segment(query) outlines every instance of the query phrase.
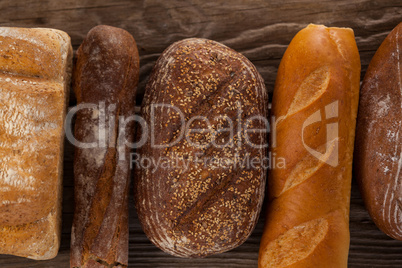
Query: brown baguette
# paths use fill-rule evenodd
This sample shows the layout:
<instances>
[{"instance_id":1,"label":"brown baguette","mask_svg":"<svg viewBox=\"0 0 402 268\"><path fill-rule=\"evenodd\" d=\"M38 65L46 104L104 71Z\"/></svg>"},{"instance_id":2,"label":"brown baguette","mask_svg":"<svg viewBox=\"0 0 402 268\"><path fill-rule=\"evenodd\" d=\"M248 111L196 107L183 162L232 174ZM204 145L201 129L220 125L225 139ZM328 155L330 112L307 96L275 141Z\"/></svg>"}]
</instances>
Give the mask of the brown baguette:
<instances>
[{"instance_id":1,"label":"brown baguette","mask_svg":"<svg viewBox=\"0 0 402 268\"><path fill-rule=\"evenodd\" d=\"M67 108L72 64L72 49L69 36L64 32L52 29L38 28L34 29L0 27L0 215L0 254L10 254L38 260L44 260L54 258L57 254L59 249L61 232L61 215L64 127L64 120Z\"/></svg>"},{"instance_id":2,"label":"brown baguette","mask_svg":"<svg viewBox=\"0 0 402 268\"><path fill-rule=\"evenodd\" d=\"M140 159L165 160L166 166L148 167L138 164L135 179L135 201L139 218L146 234L156 246L173 255L181 257L201 257L229 250L243 243L251 233L257 221L263 198L266 172L262 165L257 163L254 167L231 163L238 153L239 159L244 159L248 153L250 158L259 161L266 155L266 148L255 148L244 142L244 124L247 118L258 115L266 119L268 99L263 81L256 69L244 56L219 43L204 39L192 38L175 43L165 50L157 61L147 85L142 108L142 115L155 138L154 145L165 145L166 148L158 148L152 145L150 138L137 152ZM199 133L180 138L181 128L186 125L192 129L209 129L216 135L216 139L211 138L213 134ZM252 144L262 146L266 143L266 133L249 133ZM219 115L229 117L233 122L234 136L230 137L228 131L216 132L220 129L229 127L228 120L218 120ZM188 123L197 116L204 116L212 126L207 128L205 121L197 120L192 124ZM155 108L152 117L152 108L154 104L162 104L171 105L175 108ZM252 128L266 128L264 122L255 120ZM217 161L228 161L227 165L208 162L213 158ZM175 109L183 112L183 121L179 116ZM212 145L213 140L223 148ZM178 143L166 145L174 141Z\"/></svg>"},{"instance_id":3,"label":"brown baguette","mask_svg":"<svg viewBox=\"0 0 402 268\"><path fill-rule=\"evenodd\" d=\"M381 45L374 56L369 66L362 84L357 124L354 172L359 183L363 199L371 217L377 226L388 235L395 239L402 240L402 151L401 143L402 139L402 89L401 85L402 77L401 65L402 59L402 23L400 23L388 36Z\"/></svg>"},{"instance_id":4,"label":"brown baguette","mask_svg":"<svg viewBox=\"0 0 402 268\"><path fill-rule=\"evenodd\" d=\"M277 120L272 139L271 152L286 160L286 168L271 169L269 184L269 203L266 216L266 221L260 247L259 258L259 267L347 267L349 240L349 205L351 184L352 158L358 100L360 69L360 60L352 29L336 28L327 28L323 26L309 25L295 36L285 53L279 67L274 91L272 113Z\"/></svg>"},{"instance_id":5,"label":"brown baguette","mask_svg":"<svg viewBox=\"0 0 402 268\"><path fill-rule=\"evenodd\" d=\"M76 148L74 163L75 189L75 212L72 230L70 267L128 267L128 194L130 173L129 160L129 148L120 142L120 138L133 142L133 124L128 124L124 132L118 128L121 120L134 115L136 89L139 77L139 56L134 38L125 30L108 26L97 26L90 31L77 51L77 60L73 76L73 85L79 104L89 103L99 105L103 102L106 109L105 116L105 124L103 128L100 119L101 109L83 109L78 112L75 127L75 138L82 143L98 142L95 148ZM100 140L99 129L106 130L105 137L106 142L103 147Z\"/></svg>"}]
</instances>

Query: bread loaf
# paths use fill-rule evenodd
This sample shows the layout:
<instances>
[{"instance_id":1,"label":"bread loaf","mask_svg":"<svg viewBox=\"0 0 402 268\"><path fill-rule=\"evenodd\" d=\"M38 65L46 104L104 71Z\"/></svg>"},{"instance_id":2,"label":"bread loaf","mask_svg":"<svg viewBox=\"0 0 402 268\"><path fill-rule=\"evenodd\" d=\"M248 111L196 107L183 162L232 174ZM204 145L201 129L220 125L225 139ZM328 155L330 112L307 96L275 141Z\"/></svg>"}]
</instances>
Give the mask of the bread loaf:
<instances>
[{"instance_id":1,"label":"bread loaf","mask_svg":"<svg viewBox=\"0 0 402 268\"><path fill-rule=\"evenodd\" d=\"M41 260L56 257L60 244L63 144L64 138L64 122L71 74L72 58L72 50L69 36L61 31L50 29L31 29L0 27L0 34L0 194L0 254L11 254Z\"/></svg>"},{"instance_id":2,"label":"bread loaf","mask_svg":"<svg viewBox=\"0 0 402 268\"><path fill-rule=\"evenodd\" d=\"M83 109L78 110L75 127L75 139L85 144L76 145L74 162L75 190L75 212L72 230L70 267L128 267L128 194L130 173L129 158L130 150L127 143L133 141L134 130L132 121L124 126L134 114L136 89L139 77L139 56L134 38L125 30L108 26L97 26L90 31L77 51L77 60L73 74L73 86L78 102ZM94 142L94 146L85 146Z\"/></svg>"},{"instance_id":3,"label":"bread loaf","mask_svg":"<svg viewBox=\"0 0 402 268\"><path fill-rule=\"evenodd\" d=\"M285 159L285 168L273 168L270 172L269 186L269 201L259 255L259 267L347 267L349 240L349 206L351 185L352 159L359 90L360 60L352 29L343 28L329 28L317 25L309 25L294 37L281 60L274 89L272 112L275 119L271 144L271 153Z\"/></svg>"},{"instance_id":4,"label":"bread loaf","mask_svg":"<svg viewBox=\"0 0 402 268\"><path fill-rule=\"evenodd\" d=\"M148 128L143 127L139 139L144 137L145 144L139 148L133 162L136 166L135 187L135 201L139 218L146 234L153 243L166 252L179 257L201 257L229 250L243 243L250 234L256 224L263 199L266 173L262 161L266 154L266 139L267 93L262 79L256 69L245 57L229 48L216 42L203 39L193 38L176 42L164 51L158 60L147 84L141 112ZM255 163L243 163L247 158ZM249 123L247 132L247 118Z\"/></svg>"},{"instance_id":5,"label":"bread loaf","mask_svg":"<svg viewBox=\"0 0 402 268\"><path fill-rule=\"evenodd\" d=\"M388 36L381 45L372 60L369 66L362 84L360 98L356 137L354 172L359 183L363 199L371 217L377 226L388 235L402 241L402 149L401 145L402 137L402 89L401 85L402 77L402 55L400 51L402 47L402 23L400 23Z\"/></svg>"}]
</instances>

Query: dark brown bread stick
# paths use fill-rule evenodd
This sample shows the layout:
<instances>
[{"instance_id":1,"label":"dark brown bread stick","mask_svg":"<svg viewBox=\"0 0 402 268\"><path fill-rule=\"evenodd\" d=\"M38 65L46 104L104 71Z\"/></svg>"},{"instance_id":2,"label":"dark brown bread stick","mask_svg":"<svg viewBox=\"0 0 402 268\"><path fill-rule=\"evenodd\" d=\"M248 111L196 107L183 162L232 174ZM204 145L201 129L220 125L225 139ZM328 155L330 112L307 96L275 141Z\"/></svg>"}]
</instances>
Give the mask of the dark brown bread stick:
<instances>
[{"instance_id":1,"label":"dark brown bread stick","mask_svg":"<svg viewBox=\"0 0 402 268\"><path fill-rule=\"evenodd\" d=\"M107 26L97 26L90 31L77 52L77 60L73 76L73 85L79 104L95 104L97 108L82 109L78 112L75 127L75 137L78 141L88 143L97 142L95 148L76 148L74 163L75 189L75 213L72 231L71 250L71 267L128 267L128 193L130 173L129 160L130 149L121 142L125 140L132 143L133 137L133 124L128 124L124 129L120 129L121 120L134 115L136 89L139 77L139 56L134 38L124 30Z\"/></svg>"}]
</instances>

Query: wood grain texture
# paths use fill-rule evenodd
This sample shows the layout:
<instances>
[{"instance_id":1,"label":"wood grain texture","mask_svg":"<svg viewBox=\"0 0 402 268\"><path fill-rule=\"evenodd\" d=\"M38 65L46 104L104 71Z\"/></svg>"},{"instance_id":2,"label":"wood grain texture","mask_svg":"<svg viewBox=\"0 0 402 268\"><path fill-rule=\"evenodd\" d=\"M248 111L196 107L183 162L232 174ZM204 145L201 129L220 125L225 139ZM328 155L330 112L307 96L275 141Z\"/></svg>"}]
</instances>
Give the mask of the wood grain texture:
<instances>
[{"instance_id":1,"label":"wood grain texture","mask_svg":"<svg viewBox=\"0 0 402 268\"><path fill-rule=\"evenodd\" d=\"M1 15L0 26L48 27L64 30L71 36L74 50L78 47L89 30L100 23L123 28L132 34L137 42L141 58L140 80L137 104L141 101L147 79L156 60L165 48L175 41L190 37L200 37L212 39L223 43L247 56L260 72L265 81L268 91L272 93L279 62L288 44L296 33L310 23L323 24L327 26L350 27L354 29L362 63L362 78L374 53L386 36L402 19L402 2L398 0L368 1L370 0L338 1L290 0L235 0L230 2L221 0L209 1L196 0L192 1L113 1L100 0L96 1L68 0L59 1L43 0L2 0L0 4ZM172 257L153 246L142 231L134 211L133 198L130 197L130 246L129 267L223 267L257 267L258 252L264 219L263 215L251 237L240 247L228 252L203 259L191 260ZM349 260L349 267L402 267L402 242L393 240L378 230L370 219L365 209L356 185L353 184L352 190L350 226L351 232L351 242ZM0 264L2 268L22 268L29 267L62 268L69 267L69 255L70 235L73 207L73 174L72 170L73 147L67 142L65 151L62 243L59 255L54 260L39 262L11 256L0 255ZM75 105L75 98L71 95L70 105Z\"/></svg>"}]
</instances>

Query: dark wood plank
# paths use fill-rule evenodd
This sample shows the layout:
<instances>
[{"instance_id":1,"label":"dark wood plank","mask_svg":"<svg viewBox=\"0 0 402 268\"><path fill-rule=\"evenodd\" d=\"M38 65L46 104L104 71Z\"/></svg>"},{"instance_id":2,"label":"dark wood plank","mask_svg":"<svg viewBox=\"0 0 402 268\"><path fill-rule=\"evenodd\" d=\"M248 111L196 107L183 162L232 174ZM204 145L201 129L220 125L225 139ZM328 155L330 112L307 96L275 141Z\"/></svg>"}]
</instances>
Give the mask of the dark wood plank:
<instances>
[{"instance_id":1,"label":"dark wood plank","mask_svg":"<svg viewBox=\"0 0 402 268\"><path fill-rule=\"evenodd\" d=\"M141 65L138 104L140 104L148 76L156 60L165 48L175 41L190 37L200 37L212 39L223 43L246 55L256 66L264 78L268 91L272 93L278 65L287 45L295 34L309 23L324 24L328 26L350 27L354 29L362 63L362 76L379 45L385 37L402 19L402 2L398 0L386 0L380 1L358 0L352 1L276 0L266 1L262 0L206 1L199 0L187 1L123 1L109 1L103 0L91 1L69 0L57 1L47 0L2 1L0 3L1 14L0 26L46 27L64 30L71 36L74 49L78 48L89 29L99 24L106 24L126 29L136 38L141 57ZM130 267L209 267L257 267L258 250L264 219L263 214L250 238L241 246L229 252L201 259L191 260L172 257L153 246L142 231L136 215L131 196L130 213ZM354 182L352 190L350 224L351 236L349 267L402 267L402 241L393 240L378 230L369 217L365 209L357 188ZM41 262L5 255L0 255L0 266L6 268L34 267L59 268L69 267L69 253L70 233L73 214L73 146L67 142L65 151L62 243L59 255L55 259ZM75 105L75 98L71 93L70 105Z\"/></svg>"}]
</instances>

